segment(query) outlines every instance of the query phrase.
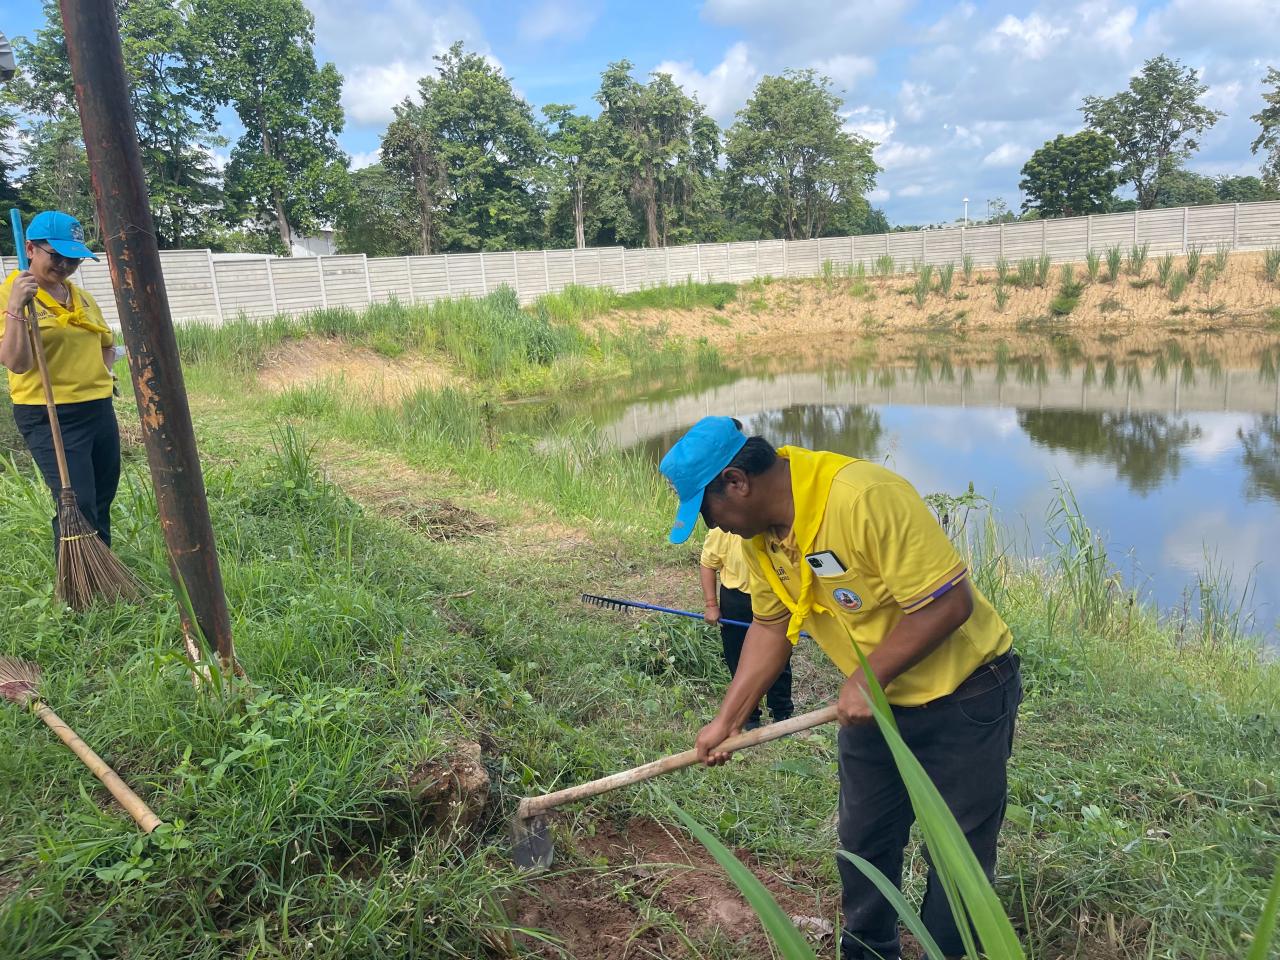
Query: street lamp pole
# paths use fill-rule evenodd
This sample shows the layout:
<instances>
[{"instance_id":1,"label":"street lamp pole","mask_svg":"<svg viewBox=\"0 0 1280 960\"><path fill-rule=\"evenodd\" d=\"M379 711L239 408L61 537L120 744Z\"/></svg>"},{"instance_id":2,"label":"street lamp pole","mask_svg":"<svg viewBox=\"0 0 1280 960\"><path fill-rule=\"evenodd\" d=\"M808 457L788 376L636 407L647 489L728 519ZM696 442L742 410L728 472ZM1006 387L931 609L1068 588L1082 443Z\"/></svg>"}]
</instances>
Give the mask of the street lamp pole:
<instances>
[{"instance_id":1,"label":"street lamp pole","mask_svg":"<svg viewBox=\"0 0 1280 960\"><path fill-rule=\"evenodd\" d=\"M964 226L967 227L968 225L968 211L969 199L967 196L963 198L964 210Z\"/></svg>"}]
</instances>

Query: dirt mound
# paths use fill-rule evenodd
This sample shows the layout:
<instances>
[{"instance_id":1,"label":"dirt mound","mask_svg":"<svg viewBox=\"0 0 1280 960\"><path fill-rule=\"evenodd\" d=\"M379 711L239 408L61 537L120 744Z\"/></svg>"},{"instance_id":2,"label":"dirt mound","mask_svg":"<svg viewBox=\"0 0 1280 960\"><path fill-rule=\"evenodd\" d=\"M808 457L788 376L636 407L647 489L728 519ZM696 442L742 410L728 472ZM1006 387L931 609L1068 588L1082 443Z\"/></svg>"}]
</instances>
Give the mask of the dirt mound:
<instances>
[{"instance_id":1,"label":"dirt mound","mask_svg":"<svg viewBox=\"0 0 1280 960\"><path fill-rule=\"evenodd\" d=\"M289 388L330 380L340 380L354 392L359 392L366 402L378 404L391 403L419 388L438 389L457 382L455 375L445 366L419 356L385 357L368 348L333 339L310 338L284 344L269 354L259 372L259 381L271 393L280 393Z\"/></svg>"},{"instance_id":2,"label":"dirt mound","mask_svg":"<svg viewBox=\"0 0 1280 960\"><path fill-rule=\"evenodd\" d=\"M634 819L621 831L608 826L576 842L576 859L589 865L561 870L532 883L530 895L512 911L522 926L546 933L553 943L525 940L536 956L588 960L621 960L644 957L682 958L702 955L699 947L709 942L737 945L734 955L755 957L771 955L767 939L753 910L703 846L672 828L649 820ZM825 955L833 952L834 935L821 920L838 929L839 893L804 868L793 873L764 867L748 853L737 851L738 858L748 865L790 916L807 918L808 937Z\"/></svg>"}]
</instances>

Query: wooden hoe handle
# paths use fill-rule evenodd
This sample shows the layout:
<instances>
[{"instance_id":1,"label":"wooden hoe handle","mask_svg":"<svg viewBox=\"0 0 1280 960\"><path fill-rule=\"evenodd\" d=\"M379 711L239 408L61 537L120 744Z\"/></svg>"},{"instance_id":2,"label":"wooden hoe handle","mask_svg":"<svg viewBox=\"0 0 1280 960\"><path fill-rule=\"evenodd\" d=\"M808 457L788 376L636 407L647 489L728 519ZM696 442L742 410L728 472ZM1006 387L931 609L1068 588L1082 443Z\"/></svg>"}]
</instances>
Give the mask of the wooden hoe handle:
<instances>
[{"instance_id":1,"label":"wooden hoe handle","mask_svg":"<svg viewBox=\"0 0 1280 960\"><path fill-rule=\"evenodd\" d=\"M51 708L42 702L35 705L35 712L46 724L76 755L101 782L132 817L144 832L151 833L162 822L147 805L111 768L105 761L82 740Z\"/></svg>"},{"instance_id":2,"label":"wooden hoe handle","mask_svg":"<svg viewBox=\"0 0 1280 960\"><path fill-rule=\"evenodd\" d=\"M524 820L566 803L588 798L691 766L698 762L696 751L691 749L634 768L548 794L524 799L519 806L517 817ZM768 742L833 721L837 718L836 707L832 705L821 709L792 717L784 721L756 728L725 740L718 749L734 751Z\"/></svg>"}]
</instances>

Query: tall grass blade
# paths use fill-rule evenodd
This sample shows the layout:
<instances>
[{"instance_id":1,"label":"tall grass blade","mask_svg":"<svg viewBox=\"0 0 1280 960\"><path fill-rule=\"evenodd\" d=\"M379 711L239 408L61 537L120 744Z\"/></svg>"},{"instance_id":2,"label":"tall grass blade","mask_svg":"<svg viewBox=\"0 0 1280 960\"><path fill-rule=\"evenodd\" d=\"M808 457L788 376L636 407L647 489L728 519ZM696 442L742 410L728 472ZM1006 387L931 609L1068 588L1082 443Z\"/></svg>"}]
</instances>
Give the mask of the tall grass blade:
<instances>
[{"instance_id":1,"label":"tall grass blade","mask_svg":"<svg viewBox=\"0 0 1280 960\"><path fill-rule=\"evenodd\" d=\"M1245 960L1265 960L1272 955L1270 950L1277 926L1277 920L1280 915L1280 858L1278 858L1272 882L1259 924L1255 931L1252 945Z\"/></svg>"},{"instance_id":2,"label":"tall grass blade","mask_svg":"<svg viewBox=\"0 0 1280 960\"><path fill-rule=\"evenodd\" d=\"M712 855L743 894L756 913L769 937L777 946L785 960L817 960L815 953L758 878L744 865L711 833L672 801L672 810L685 826Z\"/></svg>"},{"instance_id":3,"label":"tall grass blade","mask_svg":"<svg viewBox=\"0 0 1280 960\"><path fill-rule=\"evenodd\" d=\"M844 850L839 850L838 854L850 862L875 884L882 894L893 906L904 924L924 949L931 960L946 960L945 956L932 937L920 916L912 907L900 890L876 867L864 858Z\"/></svg>"}]
</instances>

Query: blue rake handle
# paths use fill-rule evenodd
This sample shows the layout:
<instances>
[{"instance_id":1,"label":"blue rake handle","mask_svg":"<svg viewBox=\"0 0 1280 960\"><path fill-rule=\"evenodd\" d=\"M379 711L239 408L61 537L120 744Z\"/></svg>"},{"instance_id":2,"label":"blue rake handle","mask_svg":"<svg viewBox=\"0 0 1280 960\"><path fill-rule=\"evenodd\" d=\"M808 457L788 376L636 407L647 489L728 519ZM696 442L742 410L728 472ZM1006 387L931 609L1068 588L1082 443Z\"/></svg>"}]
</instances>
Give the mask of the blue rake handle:
<instances>
[{"instance_id":1,"label":"blue rake handle","mask_svg":"<svg viewBox=\"0 0 1280 960\"><path fill-rule=\"evenodd\" d=\"M623 600L587 594L583 593L581 598L584 603L605 607L623 608L628 607L675 615L702 621L705 617L694 612L659 606L636 601ZM718 623L732 626L749 627L750 623L729 619L721 619Z\"/></svg>"},{"instance_id":2,"label":"blue rake handle","mask_svg":"<svg viewBox=\"0 0 1280 960\"><path fill-rule=\"evenodd\" d=\"M18 208L11 208L10 215L11 227L20 271L27 271L29 264L25 250L24 235L21 213Z\"/></svg>"}]
</instances>

